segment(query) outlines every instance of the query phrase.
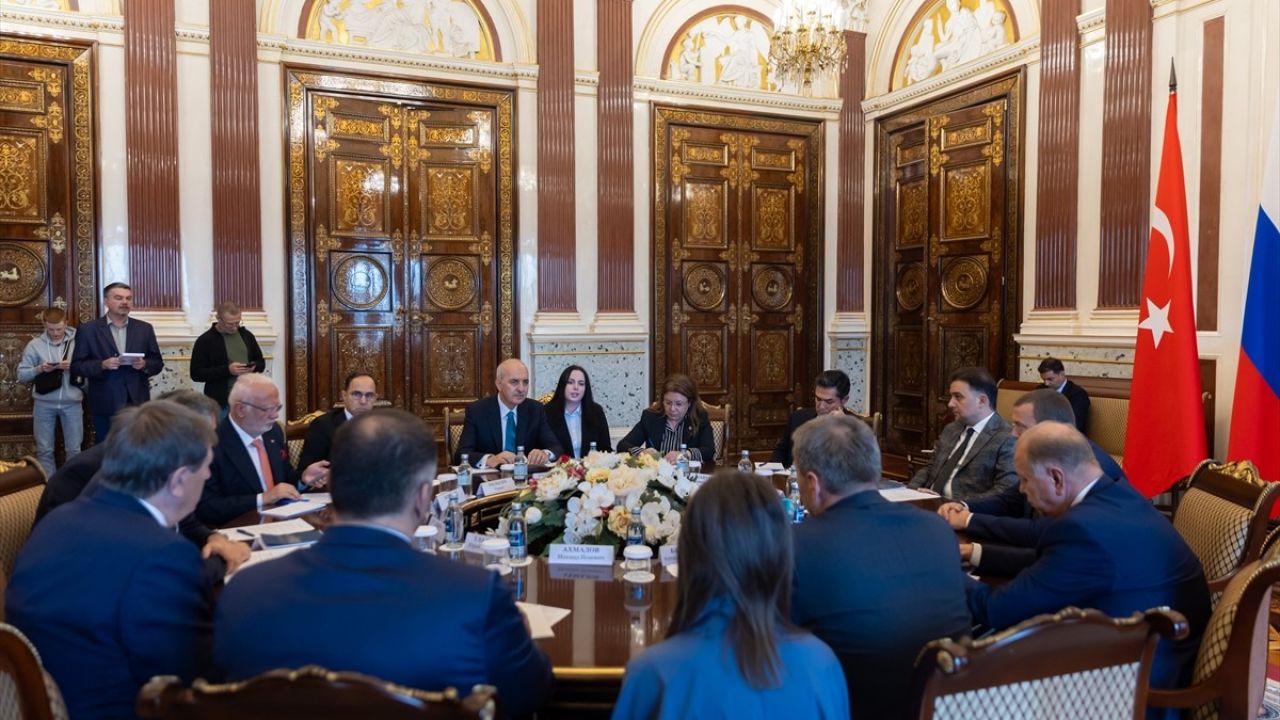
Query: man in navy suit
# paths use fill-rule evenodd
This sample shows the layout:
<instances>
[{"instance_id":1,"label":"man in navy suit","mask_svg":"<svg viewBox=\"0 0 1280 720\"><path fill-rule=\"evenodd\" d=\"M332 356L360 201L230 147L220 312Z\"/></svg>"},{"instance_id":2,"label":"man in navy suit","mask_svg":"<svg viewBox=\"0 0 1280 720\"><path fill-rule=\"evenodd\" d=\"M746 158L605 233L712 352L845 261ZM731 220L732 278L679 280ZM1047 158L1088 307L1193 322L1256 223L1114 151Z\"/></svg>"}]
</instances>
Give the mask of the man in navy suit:
<instances>
[{"instance_id":1,"label":"man in navy suit","mask_svg":"<svg viewBox=\"0 0 1280 720\"><path fill-rule=\"evenodd\" d=\"M506 713L517 716L533 713L546 698L552 678L548 659L532 642L507 582L495 573L414 550L409 538L431 510L436 461L435 442L429 428L418 418L401 410L375 410L344 423L335 436L331 460L331 494L340 522L326 530L318 543L275 561L246 569L230 580L219 601L215 626L214 667L229 680L239 680L276 668L317 664L335 671L355 671L414 688L437 690L452 686L464 693L477 683L494 684Z\"/></svg>"},{"instance_id":2,"label":"man in navy suit","mask_svg":"<svg viewBox=\"0 0 1280 720\"><path fill-rule=\"evenodd\" d=\"M452 462L458 465L462 454L467 454L470 461L479 467L494 467L514 462L516 447L524 446L529 463L537 465L547 464L564 453L547 422L542 403L527 397L529 389L529 371L521 360L511 358L499 364L496 373L497 396L475 401L466 407L462 434Z\"/></svg>"},{"instance_id":3,"label":"man in navy suit","mask_svg":"<svg viewBox=\"0 0 1280 720\"><path fill-rule=\"evenodd\" d=\"M971 580L967 598L975 622L998 630L1043 613L1052 613L1069 606L1099 609L1112 617L1122 617L1154 607L1167 606L1186 615L1191 631L1185 641L1160 640L1151 674L1152 687L1180 687L1187 679L1210 613L1209 590L1199 561L1167 520L1129 484L1104 476L1085 437L1069 424L1043 421L1023 434L1016 443L1015 462L1028 503L1051 521L1039 536L1035 563L998 588Z\"/></svg>"},{"instance_id":4,"label":"man in navy suit","mask_svg":"<svg viewBox=\"0 0 1280 720\"><path fill-rule=\"evenodd\" d=\"M1087 425L1091 404L1090 398L1087 391L1067 378L1064 364L1058 359L1050 357L1043 360L1038 367L1038 373L1045 387L1059 393L1068 401L1072 408L1074 416L1074 426L1083 434L1087 434Z\"/></svg>"},{"instance_id":5,"label":"man in navy suit","mask_svg":"<svg viewBox=\"0 0 1280 720\"><path fill-rule=\"evenodd\" d=\"M984 576L1012 577L1035 561L1035 546L1049 519L1039 516L1027 503L1025 497L1016 485L999 494L975 500L969 503L949 502L939 507L938 512L955 529L965 531L970 541L989 541L996 544L984 546L980 542L962 543L960 549L962 558ZM1011 412L1012 434L1015 438L1040 422L1053 421L1075 425L1074 411L1069 401L1061 394L1048 387L1026 393L1016 400ZM1095 459L1106 477L1128 482L1122 469L1108 453L1094 442L1089 440Z\"/></svg>"},{"instance_id":6,"label":"man in navy suit","mask_svg":"<svg viewBox=\"0 0 1280 720\"><path fill-rule=\"evenodd\" d=\"M326 484L328 462L322 461L306 467L295 485L293 468L289 464L284 435L277 421L281 408L278 388L267 375L253 373L240 376L229 395L229 413L217 426L218 443L215 449L211 476L197 510L197 517L206 524L218 527L245 513L274 503L300 499L299 489L318 489Z\"/></svg>"},{"instance_id":7,"label":"man in navy suit","mask_svg":"<svg viewBox=\"0 0 1280 720\"><path fill-rule=\"evenodd\" d=\"M102 442L109 432L113 415L123 407L145 403L150 399L149 378L160 373L164 366L153 327L147 322L129 318L133 294L129 285L117 281L106 286L103 296L107 311L104 316L85 323L78 328L71 366L72 374L86 378L87 386L85 392L95 431L95 442ZM125 353L141 355L130 359L122 358Z\"/></svg>"},{"instance_id":8,"label":"man in navy suit","mask_svg":"<svg viewBox=\"0 0 1280 720\"><path fill-rule=\"evenodd\" d=\"M841 662L847 682L852 718L903 718L909 710L911 670L919 648L932 639L966 634L972 625L965 603L965 584L954 534L941 518L904 503L890 503L877 492L881 471L879 446L871 430L859 419L826 415L800 426L795 437L795 461L803 502L813 516L795 527L795 564L792 599L792 619L829 645Z\"/></svg>"},{"instance_id":9,"label":"man in navy suit","mask_svg":"<svg viewBox=\"0 0 1280 720\"><path fill-rule=\"evenodd\" d=\"M18 557L6 594L7 619L29 636L65 699L70 717L83 719L134 717L134 699L142 685L156 675L176 675L186 683L202 675L207 665L211 632L211 594L198 548L175 531L178 521L193 511L209 472L214 434L206 419L175 403L159 401L121 411L109 436L99 484L74 501L56 509L36 527Z\"/></svg>"}]
</instances>

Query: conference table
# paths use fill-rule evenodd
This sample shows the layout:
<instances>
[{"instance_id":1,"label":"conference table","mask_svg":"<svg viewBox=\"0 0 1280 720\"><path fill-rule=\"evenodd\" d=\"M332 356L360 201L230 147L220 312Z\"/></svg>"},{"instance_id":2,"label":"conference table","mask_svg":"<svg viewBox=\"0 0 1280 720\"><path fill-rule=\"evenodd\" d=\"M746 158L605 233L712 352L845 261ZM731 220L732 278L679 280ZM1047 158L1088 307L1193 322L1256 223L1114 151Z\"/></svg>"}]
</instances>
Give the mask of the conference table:
<instances>
[{"instance_id":1,"label":"conference table","mask_svg":"<svg viewBox=\"0 0 1280 720\"><path fill-rule=\"evenodd\" d=\"M550 564L545 558L535 557L525 567L513 567L506 577L518 601L569 610L569 615L553 626L554 637L537 639L535 643L549 655L557 682L552 702L557 717L597 716L611 708L619 690L626 663L632 657L664 639L676 601L677 580L654 559L651 568L654 580L643 583L628 582L620 562L607 566ZM431 550L448 561L484 567L484 556L476 552L447 552L431 542ZM332 506L302 517L321 530L338 520ZM227 527L241 527L271 521L254 510L228 523ZM910 501L922 510L933 511L943 502L939 497ZM786 487L786 475L776 476L775 483ZM451 489L447 482L440 490Z\"/></svg>"}]
</instances>

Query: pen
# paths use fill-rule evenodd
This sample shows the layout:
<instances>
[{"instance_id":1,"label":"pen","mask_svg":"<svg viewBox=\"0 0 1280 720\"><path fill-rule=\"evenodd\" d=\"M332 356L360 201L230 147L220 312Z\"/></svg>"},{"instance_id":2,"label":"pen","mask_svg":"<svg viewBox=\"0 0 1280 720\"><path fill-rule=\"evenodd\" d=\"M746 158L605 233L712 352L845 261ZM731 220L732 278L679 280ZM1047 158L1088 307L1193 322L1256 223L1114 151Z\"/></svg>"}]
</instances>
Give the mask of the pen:
<instances>
[{"instance_id":1,"label":"pen","mask_svg":"<svg viewBox=\"0 0 1280 720\"><path fill-rule=\"evenodd\" d=\"M256 539L257 535L256 537L254 534L242 529L236 529L236 532L243 536L247 537L251 539Z\"/></svg>"}]
</instances>

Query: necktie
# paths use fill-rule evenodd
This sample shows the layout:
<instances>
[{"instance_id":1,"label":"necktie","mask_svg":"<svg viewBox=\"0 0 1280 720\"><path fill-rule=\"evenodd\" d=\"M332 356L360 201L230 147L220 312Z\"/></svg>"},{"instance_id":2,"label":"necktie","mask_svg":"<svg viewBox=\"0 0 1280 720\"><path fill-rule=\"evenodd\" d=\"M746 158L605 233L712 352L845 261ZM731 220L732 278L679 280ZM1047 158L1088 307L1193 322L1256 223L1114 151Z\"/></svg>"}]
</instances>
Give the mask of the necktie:
<instances>
[{"instance_id":1,"label":"necktie","mask_svg":"<svg viewBox=\"0 0 1280 720\"><path fill-rule=\"evenodd\" d=\"M514 410L509 410L506 415L506 422L504 444L504 451L515 453L516 448L516 418Z\"/></svg>"},{"instance_id":2,"label":"necktie","mask_svg":"<svg viewBox=\"0 0 1280 720\"><path fill-rule=\"evenodd\" d=\"M938 475L936 476L933 489L940 494L942 494L958 464L965 454L970 441L974 433L974 428L968 427L962 439L944 463Z\"/></svg>"},{"instance_id":3,"label":"necktie","mask_svg":"<svg viewBox=\"0 0 1280 720\"><path fill-rule=\"evenodd\" d=\"M263 487L268 491L272 489L274 483L270 464L262 439L259 437L253 440L251 444L256 448L260 464Z\"/></svg>"}]
</instances>

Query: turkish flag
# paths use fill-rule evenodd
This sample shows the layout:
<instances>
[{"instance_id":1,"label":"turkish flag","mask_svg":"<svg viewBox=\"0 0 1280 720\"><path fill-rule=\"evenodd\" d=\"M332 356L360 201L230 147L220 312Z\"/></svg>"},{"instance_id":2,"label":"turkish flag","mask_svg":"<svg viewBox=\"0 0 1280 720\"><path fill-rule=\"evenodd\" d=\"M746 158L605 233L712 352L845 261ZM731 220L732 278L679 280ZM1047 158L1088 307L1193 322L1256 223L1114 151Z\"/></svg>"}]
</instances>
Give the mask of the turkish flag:
<instances>
[{"instance_id":1,"label":"turkish flag","mask_svg":"<svg viewBox=\"0 0 1280 720\"><path fill-rule=\"evenodd\" d=\"M1157 495L1188 474L1207 456L1191 279L1191 262L1184 177L1178 132L1176 92L1170 92L1159 175L1151 217L1151 230L1142 291L1124 457L1124 471L1133 485L1148 498Z\"/></svg>"}]
</instances>

